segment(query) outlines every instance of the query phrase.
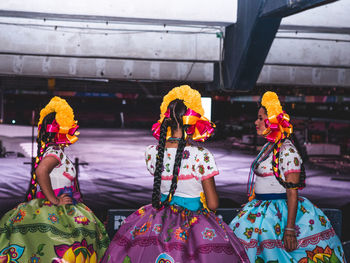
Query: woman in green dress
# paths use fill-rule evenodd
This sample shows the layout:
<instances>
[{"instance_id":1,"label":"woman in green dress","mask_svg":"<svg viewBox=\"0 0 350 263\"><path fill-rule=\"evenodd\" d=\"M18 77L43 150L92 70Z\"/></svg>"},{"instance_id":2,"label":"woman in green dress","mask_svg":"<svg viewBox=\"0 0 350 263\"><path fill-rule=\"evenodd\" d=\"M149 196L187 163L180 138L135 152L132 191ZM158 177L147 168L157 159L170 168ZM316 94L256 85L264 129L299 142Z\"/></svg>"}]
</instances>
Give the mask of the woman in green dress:
<instances>
[{"instance_id":1,"label":"woman in green dress","mask_svg":"<svg viewBox=\"0 0 350 263\"><path fill-rule=\"evenodd\" d=\"M77 123L74 119L74 114L72 109L65 100L55 96L45 108L41 110L38 128L38 150L30 184L26 198L27 202L22 203L4 215L0 222L0 263L5 262L42 262L46 263L55 262L89 262L93 263L98 262L102 257L109 244L109 239L103 225L88 207L82 203L81 196L74 166L64 152L64 147L77 141L78 129Z\"/></svg>"}]
</instances>

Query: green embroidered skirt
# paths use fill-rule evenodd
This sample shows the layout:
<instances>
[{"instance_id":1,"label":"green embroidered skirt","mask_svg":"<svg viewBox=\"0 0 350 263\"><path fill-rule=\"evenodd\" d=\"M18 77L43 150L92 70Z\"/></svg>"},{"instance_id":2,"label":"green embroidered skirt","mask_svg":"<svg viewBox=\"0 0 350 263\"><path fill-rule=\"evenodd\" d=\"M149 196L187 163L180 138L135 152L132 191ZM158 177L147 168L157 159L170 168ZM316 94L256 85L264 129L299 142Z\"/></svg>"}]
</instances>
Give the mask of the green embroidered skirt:
<instances>
[{"instance_id":1,"label":"green embroidered skirt","mask_svg":"<svg viewBox=\"0 0 350 263\"><path fill-rule=\"evenodd\" d=\"M109 244L109 239L107 234L103 225L88 207L82 203L74 205L56 206L44 199L35 199L27 203L22 203L12 210L6 213L0 221L0 262L16 262L20 263L37 262L49 263L54 262L89 262L93 263L98 262L103 256Z\"/></svg>"}]
</instances>

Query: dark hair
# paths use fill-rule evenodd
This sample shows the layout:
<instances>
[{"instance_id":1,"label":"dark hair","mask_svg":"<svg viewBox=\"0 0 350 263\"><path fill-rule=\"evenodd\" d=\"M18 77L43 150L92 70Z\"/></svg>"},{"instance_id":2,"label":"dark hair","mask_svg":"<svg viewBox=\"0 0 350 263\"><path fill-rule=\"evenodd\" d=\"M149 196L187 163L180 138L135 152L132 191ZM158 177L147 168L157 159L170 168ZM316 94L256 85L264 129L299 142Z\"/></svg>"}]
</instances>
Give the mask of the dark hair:
<instances>
[{"instance_id":1,"label":"dark hair","mask_svg":"<svg viewBox=\"0 0 350 263\"><path fill-rule=\"evenodd\" d=\"M279 160L280 150L281 145L285 142L286 139L289 139L295 147L298 153L301 157L302 158L300 176L299 182L295 184L293 183L284 181L280 176L276 178L279 183L285 188L300 188L305 187L305 181L306 175L305 170L304 163L307 159L307 157L305 153L302 149L294 133L291 134L291 135L277 143L274 144L273 149L273 154L276 158L272 158L272 163L273 171L276 166L278 175L280 175L280 171L278 166ZM260 108L258 109L263 108L265 112L267 115L267 111L265 107L259 104Z\"/></svg>"},{"instance_id":2,"label":"dark hair","mask_svg":"<svg viewBox=\"0 0 350 263\"><path fill-rule=\"evenodd\" d=\"M188 128L183 125L182 117L186 112L187 108L182 100L176 99L169 103L168 108L170 112L170 117L164 119L161 125L160 132L160 136L159 140L157 157L156 162L156 166L154 174L154 179L152 199L152 206L158 209L164 206L168 206L176 190L177 186L178 176L181 165L183 154L184 149L186 145L185 135L184 131ZM162 202L160 202L160 197L161 175L163 171L163 165L166 137L168 127L172 128L171 129L172 133L180 127L182 131L182 136L177 148L174 165L172 182L170 188L169 193L166 199Z\"/></svg>"},{"instance_id":3,"label":"dark hair","mask_svg":"<svg viewBox=\"0 0 350 263\"><path fill-rule=\"evenodd\" d=\"M37 180L35 172L35 170L39 164L48 146L52 143L56 133L47 132L46 129L47 125L52 124L52 123L55 119L56 115L56 112L53 112L44 117L44 118L42 122L40 130L38 131L37 142L37 155L36 160L32 162L31 177L30 183L27 192L26 197L26 201L28 201L35 198L35 197L37 190Z\"/></svg>"}]
</instances>

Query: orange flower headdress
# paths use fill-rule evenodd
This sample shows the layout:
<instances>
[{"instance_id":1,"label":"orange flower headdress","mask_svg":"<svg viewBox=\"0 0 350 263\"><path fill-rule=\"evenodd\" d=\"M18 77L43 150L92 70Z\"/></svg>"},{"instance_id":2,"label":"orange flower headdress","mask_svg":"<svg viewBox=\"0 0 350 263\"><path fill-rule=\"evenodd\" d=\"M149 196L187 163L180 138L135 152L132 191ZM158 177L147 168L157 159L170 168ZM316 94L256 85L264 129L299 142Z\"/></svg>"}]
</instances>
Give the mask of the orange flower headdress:
<instances>
[{"instance_id":1,"label":"orange flower headdress","mask_svg":"<svg viewBox=\"0 0 350 263\"><path fill-rule=\"evenodd\" d=\"M187 108L187 112L183 115L183 124L189 126L185 133L185 139L189 135L191 135L194 141L204 141L210 137L214 133L215 124L211 122L203 116L204 114L204 110L202 106L200 93L196 90L187 85L182 85L182 86L173 88L165 97L164 95L163 101L160 107L161 112L159 121L153 125L152 129L154 137L159 141L160 128L161 124L165 118L170 116L168 108L169 103L176 99L182 100ZM171 135L171 130L168 126L167 136L167 140Z\"/></svg>"},{"instance_id":2,"label":"orange flower headdress","mask_svg":"<svg viewBox=\"0 0 350 263\"><path fill-rule=\"evenodd\" d=\"M77 135L79 135L77 121L74 120L74 114L72 109L67 102L67 101L59 97L55 96L50 101L46 106L46 107L42 109L40 113L40 117L38 125L38 129L44 128L48 131L57 133L55 137L55 144L73 144L78 140ZM41 127L41 125L45 116L53 112L56 112L56 117L52 124L51 124L46 127Z\"/></svg>"},{"instance_id":3,"label":"orange flower headdress","mask_svg":"<svg viewBox=\"0 0 350 263\"><path fill-rule=\"evenodd\" d=\"M261 105L264 106L267 111L268 119L265 120L265 124L266 128L263 134L268 141L276 143L282 139L288 138L293 131L293 127L288 120L290 120L289 115L284 112L281 105L277 95L275 92L268 91L264 94L262 98Z\"/></svg>"}]
</instances>

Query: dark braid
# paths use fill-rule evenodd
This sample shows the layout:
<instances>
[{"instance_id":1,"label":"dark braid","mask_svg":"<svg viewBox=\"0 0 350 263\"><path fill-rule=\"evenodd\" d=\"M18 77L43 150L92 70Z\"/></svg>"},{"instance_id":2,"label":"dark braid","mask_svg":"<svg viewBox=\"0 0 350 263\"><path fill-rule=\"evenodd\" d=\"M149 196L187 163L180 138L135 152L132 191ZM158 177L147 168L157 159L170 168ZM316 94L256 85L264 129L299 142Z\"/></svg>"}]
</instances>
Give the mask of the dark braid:
<instances>
[{"instance_id":1,"label":"dark braid","mask_svg":"<svg viewBox=\"0 0 350 263\"><path fill-rule=\"evenodd\" d=\"M182 118L185 113L187 109L182 100L177 99L170 102L168 108L170 111L170 118L165 118L161 124L156 165L154 176L154 181L152 199L152 206L157 209L163 206L167 206L170 202L175 193L177 186L177 181L183 155L183 152L186 145L185 135L184 131L188 128L183 126ZM163 166L164 154L166 138L168 127L171 127L172 133L179 128L183 129L182 130L182 136L177 149L175 159L173 171L173 176L171 186L167 197L164 202L160 202L160 197L161 175L163 171Z\"/></svg>"},{"instance_id":2,"label":"dark braid","mask_svg":"<svg viewBox=\"0 0 350 263\"><path fill-rule=\"evenodd\" d=\"M51 133L46 131L46 129L47 125L52 123L55 118L56 114L57 113L53 112L49 114L43 119L43 121L41 127L42 128L38 131L37 142L37 157L35 158L35 162L32 162L31 178L29 186L26 194L26 198L25 201L29 201L35 198L37 190L37 180L35 172L35 170L38 166L47 148L51 143L55 137L56 133Z\"/></svg>"},{"instance_id":3,"label":"dark braid","mask_svg":"<svg viewBox=\"0 0 350 263\"><path fill-rule=\"evenodd\" d=\"M161 124L159 141L158 148L158 152L156 158L156 168L154 174L154 180L152 198L152 206L157 209L161 207L160 196L161 176L163 169L163 163L165 146L167 130L168 126L168 118L165 118Z\"/></svg>"}]
</instances>

